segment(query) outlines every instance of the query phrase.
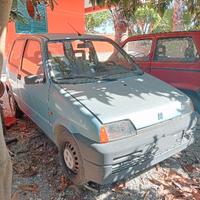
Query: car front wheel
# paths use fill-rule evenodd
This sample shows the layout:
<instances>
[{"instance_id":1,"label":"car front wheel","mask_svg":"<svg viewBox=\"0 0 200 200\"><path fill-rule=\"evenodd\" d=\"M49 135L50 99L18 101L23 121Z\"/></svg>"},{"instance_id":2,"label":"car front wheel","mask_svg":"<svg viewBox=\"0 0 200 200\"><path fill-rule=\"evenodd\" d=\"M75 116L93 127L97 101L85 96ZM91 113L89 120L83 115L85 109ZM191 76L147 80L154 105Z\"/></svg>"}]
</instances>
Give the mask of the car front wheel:
<instances>
[{"instance_id":1,"label":"car front wheel","mask_svg":"<svg viewBox=\"0 0 200 200\"><path fill-rule=\"evenodd\" d=\"M82 185L85 183L84 170L82 158L77 144L73 137L71 136L67 136L62 143L59 148L59 151L61 163L64 169L64 170L68 177L71 181L73 183L76 185Z\"/></svg>"}]
</instances>

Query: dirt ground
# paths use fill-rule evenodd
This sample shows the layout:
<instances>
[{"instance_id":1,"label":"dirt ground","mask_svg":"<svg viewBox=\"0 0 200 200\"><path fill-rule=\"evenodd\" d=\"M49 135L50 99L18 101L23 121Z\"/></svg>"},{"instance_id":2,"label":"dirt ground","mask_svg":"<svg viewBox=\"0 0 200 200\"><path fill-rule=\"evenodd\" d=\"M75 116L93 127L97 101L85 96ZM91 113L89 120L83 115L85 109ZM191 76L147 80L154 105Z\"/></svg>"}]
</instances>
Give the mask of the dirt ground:
<instances>
[{"instance_id":1,"label":"dirt ground","mask_svg":"<svg viewBox=\"0 0 200 200\"><path fill-rule=\"evenodd\" d=\"M74 200L78 199L93 200L108 200L112 199L127 200L141 200L139 199L150 200L161 199L170 200L174 199L179 200L185 199L190 200L200 200L200 136L199 138L200 129L197 129L195 136L195 143L184 151L172 157L141 174L136 177L131 177L126 182L115 185L103 187L99 193L92 192L84 189L79 197L75 196L74 191L69 188L70 183L65 176L59 163L59 160L57 154L57 148L30 119L25 116L15 124L7 130L6 138L13 138L16 140L8 145L12 158L13 166L13 200ZM4 103L5 112L9 113L8 105L6 95L3 99Z\"/></svg>"}]
</instances>

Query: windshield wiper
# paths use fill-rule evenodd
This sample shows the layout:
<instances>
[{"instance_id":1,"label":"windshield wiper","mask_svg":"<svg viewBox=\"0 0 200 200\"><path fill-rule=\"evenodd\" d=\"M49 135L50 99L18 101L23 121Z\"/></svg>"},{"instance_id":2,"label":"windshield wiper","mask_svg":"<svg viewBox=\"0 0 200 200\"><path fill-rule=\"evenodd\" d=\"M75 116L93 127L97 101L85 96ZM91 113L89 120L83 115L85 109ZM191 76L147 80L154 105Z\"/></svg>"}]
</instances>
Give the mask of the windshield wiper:
<instances>
[{"instance_id":1,"label":"windshield wiper","mask_svg":"<svg viewBox=\"0 0 200 200\"><path fill-rule=\"evenodd\" d=\"M64 77L56 78L56 80L69 80L81 78L92 79L100 79L96 77L86 76L72 76L70 77Z\"/></svg>"},{"instance_id":2,"label":"windshield wiper","mask_svg":"<svg viewBox=\"0 0 200 200\"><path fill-rule=\"evenodd\" d=\"M114 76L122 74L125 74L133 72L131 71L123 71L125 72L120 72L113 74L109 74L102 77L101 77L103 80L108 79L112 79L110 80L115 79L117 78L112 78L110 77Z\"/></svg>"}]
</instances>

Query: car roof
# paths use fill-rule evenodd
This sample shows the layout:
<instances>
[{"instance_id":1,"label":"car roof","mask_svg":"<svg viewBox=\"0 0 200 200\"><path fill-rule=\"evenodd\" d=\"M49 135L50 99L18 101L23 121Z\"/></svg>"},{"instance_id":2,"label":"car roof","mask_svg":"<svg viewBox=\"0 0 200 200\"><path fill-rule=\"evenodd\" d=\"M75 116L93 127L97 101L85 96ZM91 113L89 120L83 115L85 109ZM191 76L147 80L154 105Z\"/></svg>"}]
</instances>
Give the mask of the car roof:
<instances>
[{"instance_id":1,"label":"car roof","mask_svg":"<svg viewBox=\"0 0 200 200\"><path fill-rule=\"evenodd\" d=\"M51 33L49 34L27 34L21 35L16 39L20 39L24 38L22 39L36 38L48 40L55 40L72 39L98 39L100 40L105 39L103 40L107 39L111 40L111 39L104 36L97 35L81 34L76 33L78 34L71 33L73 34L57 33Z\"/></svg>"},{"instance_id":2,"label":"car roof","mask_svg":"<svg viewBox=\"0 0 200 200\"><path fill-rule=\"evenodd\" d=\"M200 31L176 31L174 32L169 32L153 33L149 34L137 35L131 36L124 41L125 42L131 39L143 39L148 38L163 37L174 37L189 36L198 36L200 35Z\"/></svg>"}]
</instances>

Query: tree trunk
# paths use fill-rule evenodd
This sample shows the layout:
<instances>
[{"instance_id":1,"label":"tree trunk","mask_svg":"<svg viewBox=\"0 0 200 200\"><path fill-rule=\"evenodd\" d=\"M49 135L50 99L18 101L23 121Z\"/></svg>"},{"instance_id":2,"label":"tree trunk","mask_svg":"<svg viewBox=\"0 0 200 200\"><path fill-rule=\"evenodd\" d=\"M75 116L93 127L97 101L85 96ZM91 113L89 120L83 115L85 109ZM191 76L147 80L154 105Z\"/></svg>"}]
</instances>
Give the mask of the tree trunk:
<instances>
[{"instance_id":1,"label":"tree trunk","mask_svg":"<svg viewBox=\"0 0 200 200\"><path fill-rule=\"evenodd\" d=\"M0 118L0 199L3 200L10 200L11 198L12 175L12 168L11 159L8 152L5 142L3 134L2 121ZM3 60L5 48L6 28L7 23L9 18L9 15L12 3L12 0L0 0L0 76L2 70Z\"/></svg>"},{"instance_id":2,"label":"tree trunk","mask_svg":"<svg viewBox=\"0 0 200 200\"><path fill-rule=\"evenodd\" d=\"M174 4L173 19L173 31L183 31L184 29L183 14L184 5L183 0L174 0Z\"/></svg>"},{"instance_id":3,"label":"tree trunk","mask_svg":"<svg viewBox=\"0 0 200 200\"><path fill-rule=\"evenodd\" d=\"M122 41L124 35L125 37L126 30L127 32L128 24L124 15L122 11L119 7L115 7L111 9L111 11L113 18L114 25L115 31L115 43L116 41L119 45Z\"/></svg>"}]
</instances>

